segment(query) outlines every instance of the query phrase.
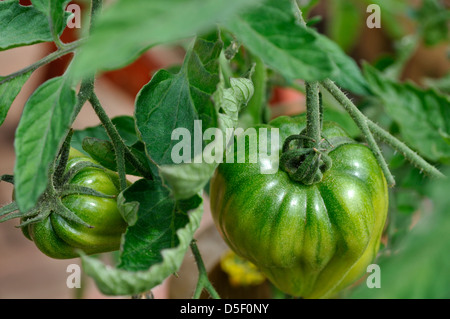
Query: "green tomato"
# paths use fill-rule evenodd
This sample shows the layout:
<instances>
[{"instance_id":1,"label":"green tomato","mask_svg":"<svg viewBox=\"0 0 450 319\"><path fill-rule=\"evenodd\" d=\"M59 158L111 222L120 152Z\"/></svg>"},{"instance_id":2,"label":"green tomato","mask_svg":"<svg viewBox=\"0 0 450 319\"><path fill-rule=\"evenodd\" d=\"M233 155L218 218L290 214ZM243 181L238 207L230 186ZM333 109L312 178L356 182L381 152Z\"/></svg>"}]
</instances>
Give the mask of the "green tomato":
<instances>
[{"instance_id":1,"label":"green tomato","mask_svg":"<svg viewBox=\"0 0 450 319\"><path fill-rule=\"evenodd\" d=\"M88 227L65 219L59 215L52 213L42 221L24 226L22 231L26 237L32 240L43 253L52 258L65 259L79 257L77 250L81 249L85 254L94 254L116 250L120 248L121 236L126 229L127 225L119 212L115 198L109 198L80 194L68 195L61 198L62 204L92 227ZM70 180L69 184L87 187L107 195L119 195L119 190L117 173L93 167L86 167L81 170ZM83 161L96 162L78 151L72 148L69 155L66 171L78 163Z\"/></svg>"},{"instance_id":2,"label":"green tomato","mask_svg":"<svg viewBox=\"0 0 450 319\"><path fill-rule=\"evenodd\" d=\"M350 143L340 145L329 153L333 167L325 172L321 182L308 186L291 180L286 172L280 169L274 174L261 174L261 165L277 167L279 158L251 163L237 163L237 154L242 145L246 145L246 159L249 159L248 142L234 148L235 163L223 163L219 165L211 181L210 191L211 209L214 221L223 238L234 252L253 263L282 291L288 294L305 298L327 298L355 281L365 273L367 267L376 257L387 214L388 204L388 189L383 173L370 149L351 140ZM281 152L282 143L288 136L300 133L306 126L305 118L281 116L264 126L255 127L279 128L280 146L277 152ZM334 123L325 121L322 134L331 141L336 138L349 138L344 130Z\"/></svg>"}]
</instances>

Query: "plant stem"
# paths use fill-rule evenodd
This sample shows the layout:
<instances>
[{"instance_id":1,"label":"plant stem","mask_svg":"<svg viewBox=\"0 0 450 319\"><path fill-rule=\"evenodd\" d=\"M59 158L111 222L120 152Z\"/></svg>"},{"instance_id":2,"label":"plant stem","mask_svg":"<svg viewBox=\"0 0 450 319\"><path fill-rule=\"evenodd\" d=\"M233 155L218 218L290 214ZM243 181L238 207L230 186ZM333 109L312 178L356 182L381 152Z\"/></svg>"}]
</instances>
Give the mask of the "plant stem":
<instances>
[{"instance_id":1,"label":"plant stem","mask_svg":"<svg viewBox=\"0 0 450 319\"><path fill-rule=\"evenodd\" d=\"M92 78L86 78L88 79L83 80L81 84L80 89L77 95L77 103L74 109L74 111L72 115L72 120L71 122L73 123L76 117L77 117L83 106L93 93L94 87L94 79Z\"/></svg>"},{"instance_id":2,"label":"plant stem","mask_svg":"<svg viewBox=\"0 0 450 319\"><path fill-rule=\"evenodd\" d=\"M318 82L306 82L306 94L307 116L306 131L306 135L314 140L313 144L317 145L320 141L321 137L321 121L320 123L321 116L320 111L319 90L319 86ZM311 144L308 140L306 144ZM314 145L310 145L309 147L314 147Z\"/></svg>"},{"instance_id":3,"label":"plant stem","mask_svg":"<svg viewBox=\"0 0 450 319\"><path fill-rule=\"evenodd\" d=\"M369 127L367 121L367 117L359 111L359 110L353 103L331 80L328 79L321 82L322 86L325 87L344 108L349 114L357 125L363 134L369 146L377 160L384 174L388 184L390 188L391 187L395 186L395 181L381 152L378 145L375 140Z\"/></svg>"},{"instance_id":4,"label":"plant stem","mask_svg":"<svg viewBox=\"0 0 450 319\"><path fill-rule=\"evenodd\" d=\"M148 171L145 167L135 156L129 149L124 142L113 123L104 110L97 96L93 92L89 99L89 100L93 108L100 120L113 144L116 154L117 163L117 167L119 174L121 182L121 187L126 188L125 169L125 155L130 162L138 171L141 175L147 179L153 179L152 173Z\"/></svg>"},{"instance_id":5,"label":"plant stem","mask_svg":"<svg viewBox=\"0 0 450 319\"><path fill-rule=\"evenodd\" d=\"M194 294L193 299L199 299L203 289L206 289L213 299L220 299L219 295L211 283L208 278L206 269L203 262L201 255L198 248L196 244L196 240L194 238L190 244L191 249L198 267L199 276L196 288Z\"/></svg>"},{"instance_id":6,"label":"plant stem","mask_svg":"<svg viewBox=\"0 0 450 319\"><path fill-rule=\"evenodd\" d=\"M31 72L46 64L63 56L74 51L81 44L82 40L77 40L67 45L62 49L54 52L50 54L33 64L14 73L10 74L5 77L0 77L0 85L9 81L26 73Z\"/></svg>"},{"instance_id":7,"label":"plant stem","mask_svg":"<svg viewBox=\"0 0 450 319\"><path fill-rule=\"evenodd\" d=\"M446 176L416 153L412 150L405 144L380 127L369 119L367 121L369 128L373 133L377 139L389 145L394 149L399 152L413 165L417 168L421 169L427 174L433 177L440 178L445 178Z\"/></svg>"},{"instance_id":8,"label":"plant stem","mask_svg":"<svg viewBox=\"0 0 450 319\"><path fill-rule=\"evenodd\" d=\"M98 12L100 12L102 8L103 2L102 0L92 0L91 11L90 28L90 32L91 32L94 26Z\"/></svg>"},{"instance_id":9,"label":"plant stem","mask_svg":"<svg viewBox=\"0 0 450 319\"><path fill-rule=\"evenodd\" d=\"M126 148L122 139L116 129L114 125L102 107L98 98L93 92L89 100L93 108L100 120L113 144L116 155L117 168L119 175L120 186L120 190L123 191L127 186L125 170L124 147Z\"/></svg>"}]
</instances>

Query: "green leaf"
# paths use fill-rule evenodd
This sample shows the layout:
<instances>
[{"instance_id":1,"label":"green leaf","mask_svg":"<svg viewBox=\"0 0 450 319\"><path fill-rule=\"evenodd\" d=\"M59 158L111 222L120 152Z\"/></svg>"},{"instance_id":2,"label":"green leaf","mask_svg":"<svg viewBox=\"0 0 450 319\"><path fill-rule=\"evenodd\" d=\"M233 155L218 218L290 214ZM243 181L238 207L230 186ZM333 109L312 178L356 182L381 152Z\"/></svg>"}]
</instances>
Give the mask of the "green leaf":
<instances>
[{"instance_id":1,"label":"green leaf","mask_svg":"<svg viewBox=\"0 0 450 319\"><path fill-rule=\"evenodd\" d=\"M247 105L240 113L239 117L240 127L247 128L255 125L264 122L264 112L267 107L268 109L267 100L267 69L261 58L254 56L255 66L254 71L252 76L252 80L254 88L254 93L249 101Z\"/></svg>"},{"instance_id":2,"label":"green leaf","mask_svg":"<svg viewBox=\"0 0 450 319\"><path fill-rule=\"evenodd\" d=\"M450 215L448 209L450 205L450 198L448 194L450 187L449 178L427 184L432 204L432 212L429 205L422 208L425 213L417 224L407 235L396 252L378 261L381 272L381 289L370 289L363 283L351 293L350 297L356 299L450 299L450 271L450 256L448 252L448 244L450 240ZM450 177L450 170L448 169L443 173Z\"/></svg>"},{"instance_id":3,"label":"green leaf","mask_svg":"<svg viewBox=\"0 0 450 319\"><path fill-rule=\"evenodd\" d=\"M363 29L365 20L361 11L361 7L357 1L351 0L334 0L336 1L331 1L329 9L331 13L327 22L327 28L330 38L335 42L346 52L350 51L353 47Z\"/></svg>"},{"instance_id":4,"label":"green leaf","mask_svg":"<svg viewBox=\"0 0 450 319\"><path fill-rule=\"evenodd\" d=\"M53 39L48 18L44 13L38 10L33 6L21 6L17 0L8 0L0 2L0 51L20 46L28 45L41 42L52 41ZM60 34L66 25L62 23L58 25L54 29L56 34Z\"/></svg>"},{"instance_id":5,"label":"green leaf","mask_svg":"<svg viewBox=\"0 0 450 319\"><path fill-rule=\"evenodd\" d=\"M181 0L136 0L132 1L126 0L119 0L107 8L97 20L95 29L74 60L74 73L77 78L82 78L93 73L98 70L109 70L119 68L130 63L139 56L141 52L153 45L171 42L205 32L213 28L215 24L227 18L232 14L241 10L246 7L260 0L193 0L189 1Z\"/></svg>"},{"instance_id":6,"label":"green leaf","mask_svg":"<svg viewBox=\"0 0 450 319\"><path fill-rule=\"evenodd\" d=\"M350 137L355 138L357 138L361 133L358 127L348 113L340 110L336 110L336 109L330 107L326 107L325 109L324 107L324 120L328 121L332 121L337 123L344 128L347 133Z\"/></svg>"},{"instance_id":7,"label":"green leaf","mask_svg":"<svg viewBox=\"0 0 450 319\"><path fill-rule=\"evenodd\" d=\"M82 261L84 271L95 280L97 286L102 293L108 295L131 295L145 292L160 284L169 276L178 270L195 232L199 226L203 211L203 205L200 197L196 196L186 201L176 202L168 195L168 190L156 182L145 180L140 180L127 189L119 201L128 216L133 215L132 210L136 216L134 225L129 227L125 235L120 266L116 268L109 267L93 257L83 256Z\"/></svg>"},{"instance_id":8,"label":"green leaf","mask_svg":"<svg viewBox=\"0 0 450 319\"><path fill-rule=\"evenodd\" d=\"M2 84L0 84L0 125L2 125L6 117L11 105L23 86L30 76L32 72L29 72L24 74ZM0 76L0 80L2 79Z\"/></svg>"},{"instance_id":9,"label":"green leaf","mask_svg":"<svg viewBox=\"0 0 450 319\"><path fill-rule=\"evenodd\" d=\"M439 133L444 140L449 146L450 144L450 134L446 133L441 129L440 128Z\"/></svg>"},{"instance_id":10,"label":"green leaf","mask_svg":"<svg viewBox=\"0 0 450 319\"><path fill-rule=\"evenodd\" d=\"M120 260L119 268L131 271L145 270L158 263L162 262L161 250L172 248L179 246L179 241L176 233L178 229L184 228L189 221L188 210L193 209L199 206L201 202L201 198L197 195L185 201L177 202L170 195L170 191L159 182L157 181L140 180L127 189L123 194L122 200L125 204L131 202L136 209L137 218L136 223L130 226L126 232Z\"/></svg>"},{"instance_id":11,"label":"green leaf","mask_svg":"<svg viewBox=\"0 0 450 319\"><path fill-rule=\"evenodd\" d=\"M435 161L446 161L450 159L450 147L442 137L442 133L446 134L450 134L450 98L431 89L422 89L410 83L399 83L386 78L371 66L365 65L365 74L371 89L374 93L382 102L385 109L388 114L399 126L401 134L405 142L418 151L421 155L430 160Z\"/></svg>"},{"instance_id":12,"label":"green leaf","mask_svg":"<svg viewBox=\"0 0 450 319\"><path fill-rule=\"evenodd\" d=\"M182 69L175 75L163 70L156 73L148 84L143 87L137 97L135 111L137 128L142 140L145 144L148 154L153 161L159 165L166 164L173 164L171 149L180 142L171 139L174 129L186 128L192 137L190 145L192 153L202 151L203 143L202 139L204 130L217 126L217 115L211 98L219 82L219 65L218 60L222 47L222 42L208 42L199 38L187 53ZM195 139L200 145L194 146ZM192 154L191 158L197 154Z\"/></svg>"},{"instance_id":13,"label":"green leaf","mask_svg":"<svg viewBox=\"0 0 450 319\"><path fill-rule=\"evenodd\" d=\"M290 0L270 0L250 11L247 11L228 22L226 26L254 54L258 56L270 67L276 70L289 80L302 79L308 81L319 80L330 78L344 88L361 95L367 94L367 85L355 61L348 57L337 44L310 28L306 28L298 24L294 11L298 9L292 7Z\"/></svg>"},{"instance_id":14,"label":"green leaf","mask_svg":"<svg viewBox=\"0 0 450 319\"><path fill-rule=\"evenodd\" d=\"M276 70L289 80L302 79L309 81L325 79L335 72L336 68L329 56L321 47L316 33L310 29L300 26L296 20L290 0L269 0L251 10L248 10L228 21L225 25L252 53L260 57L270 67Z\"/></svg>"},{"instance_id":15,"label":"green leaf","mask_svg":"<svg viewBox=\"0 0 450 319\"><path fill-rule=\"evenodd\" d=\"M420 32L423 37L425 44L429 46L435 45L441 42L450 40L449 35L449 29L450 11L442 1L434 0L424 0L421 7L415 13L416 18L419 23Z\"/></svg>"},{"instance_id":16,"label":"green leaf","mask_svg":"<svg viewBox=\"0 0 450 319\"><path fill-rule=\"evenodd\" d=\"M237 79L233 78L230 80L231 88L225 88L224 81L221 81L217 90L214 94L213 98L219 118L219 132L215 131L214 140L207 146L216 152L213 154L207 151L197 155L191 163L183 163L175 165L163 165L159 167L160 175L165 183L171 187L174 197L178 199L185 199L190 197L204 188L209 181L215 170L222 160L226 150L227 141L226 130L229 128L235 128L238 124L239 112L243 106L247 104L253 94L254 90L251 80L244 78Z\"/></svg>"},{"instance_id":17,"label":"green leaf","mask_svg":"<svg viewBox=\"0 0 450 319\"><path fill-rule=\"evenodd\" d=\"M354 60L344 53L342 49L334 42L322 35L317 33L318 43L322 51L327 52L337 67L338 71L328 77L340 86L358 95L365 95L369 94L367 82L364 78L360 69Z\"/></svg>"},{"instance_id":18,"label":"green leaf","mask_svg":"<svg viewBox=\"0 0 450 319\"><path fill-rule=\"evenodd\" d=\"M16 162L14 170L15 180L15 195L20 211L25 212L32 208L47 186L49 166L54 160L65 137L71 125L71 115L76 104L76 97L75 92L63 77L56 77L45 82L32 94L26 104L16 132L15 141Z\"/></svg>"},{"instance_id":19,"label":"green leaf","mask_svg":"<svg viewBox=\"0 0 450 319\"><path fill-rule=\"evenodd\" d=\"M400 40L394 43L396 54L395 58L393 60L392 64L383 70L384 75L389 78L396 80L400 79L404 71L404 68L407 66L413 55L417 50L420 40L416 33L411 35L402 37Z\"/></svg>"},{"instance_id":20,"label":"green leaf","mask_svg":"<svg viewBox=\"0 0 450 319\"><path fill-rule=\"evenodd\" d=\"M302 12L305 19L309 16L310 11L319 3L319 0L301 0L297 1L297 3L299 6Z\"/></svg>"},{"instance_id":21,"label":"green leaf","mask_svg":"<svg viewBox=\"0 0 450 319\"><path fill-rule=\"evenodd\" d=\"M113 146L103 125L96 126L74 131L71 141L71 146L89 155L103 166L113 171L117 171L116 154ZM119 116L111 119L119 134L123 140L126 146L128 146L133 154L137 158L150 170L154 173L157 173L157 168L146 156L144 144L138 139L135 127L135 121L133 117L129 116ZM126 173L131 175L140 176L142 175L126 160L125 165Z\"/></svg>"},{"instance_id":22,"label":"green leaf","mask_svg":"<svg viewBox=\"0 0 450 319\"><path fill-rule=\"evenodd\" d=\"M434 78L426 78L424 81L427 87L434 88L440 91L441 93L449 95L450 93L450 73L447 74L441 78L436 79Z\"/></svg>"},{"instance_id":23,"label":"green leaf","mask_svg":"<svg viewBox=\"0 0 450 319\"><path fill-rule=\"evenodd\" d=\"M59 29L60 30L65 29L68 13L65 12L65 9L70 0L33 0L33 6L38 10L47 16L53 38L53 40L57 39L60 33Z\"/></svg>"}]
</instances>

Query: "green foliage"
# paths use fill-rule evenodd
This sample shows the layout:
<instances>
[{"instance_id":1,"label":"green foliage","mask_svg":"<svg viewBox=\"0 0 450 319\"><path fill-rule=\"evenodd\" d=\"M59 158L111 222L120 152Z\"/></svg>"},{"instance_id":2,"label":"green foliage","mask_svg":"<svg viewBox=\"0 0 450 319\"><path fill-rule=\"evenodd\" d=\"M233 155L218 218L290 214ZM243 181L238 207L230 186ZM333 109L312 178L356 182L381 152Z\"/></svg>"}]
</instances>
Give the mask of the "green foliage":
<instances>
[{"instance_id":1,"label":"green foliage","mask_svg":"<svg viewBox=\"0 0 450 319\"><path fill-rule=\"evenodd\" d=\"M442 133L446 134L450 134L450 98L432 89L425 90L409 83L399 83L388 79L371 67L366 64L365 71L366 77L374 94L381 100L386 111L398 124L403 138L410 145L419 151L424 157L434 161L450 162L450 148L442 136Z\"/></svg>"},{"instance_id":2,"label":"green foliage","mask_svg":"<svg viewBox=\"0 0 450 319\"><path fill-rule=\"evenodd\" d=\"M71 145L75 148L86 153L106 168L117 171L116 154L113 144L109 141L109 137L105 129L102 125L93 127L89 127L82 130L75 131L72 137ZM157 172L157 167L146 157L144 144L137 137L134 118L129 116L119 116L110 120L116 128L120 136L124 142L130 149L134 156L138 158L148 171ZM126 173L132 175L143 176L128 160L125 164Z\"/></svg>"},{"instance_id":3,"label":"green foliage","mask_svg":"<svg viewBox=\"0 0 450 319\"><path fill-rule=\"evenodd\" d=\"M20 210L26 212L34 206L48 184L47 177L49 171L49 166L55 159L61 146L61 142L72 124L71 119L76 103L76 93L67 82L66 77L55 77L42 84L30 97L25 105L21 119L16 132L15 141L16 161L14 170L16 190L15 196Z\"/></svg>"},{"instance_id":4,"label":"green foliage","mask_svg":"<svg viewBox=\"0 0 450 319\"><path fill-rule=\"evenodd\" d=\"M355 140L368 142L379 163L387 160L398 185L390 191L389 222L385 231L388 241L381 254L383 289L370 291L361 286L351 297L405 297L448 298L448 277L433 282L432 275L448 265L445 227L449 227L445 212L448 202L448 184L430 184L422 172L440 177L438 171L405 145L402 140L434 165L444 168L450 163L450 121L449 75L436 79L424 79L425 88L398 80L420 41L430 46L447 41L449 12L438 0L426 0L414 12L405 0L382 1L374 0L299 1L289 0L155 0L115 1L102 9L102 0L92 0L92 23L82 23L89 28L80 33L81 40L66 45L59 39L69 13L63 11L69 0L34 0L31 6L21 6L17 0L0 1L0 51L47 41L55 42L58 51L15 73L0 76L0 125L4 122L12 103L35 69L69 53L75 55L66 72L41 84L27 100L15 134L16 161L13 176L1 173L0 180L15 183L15 202L0 209L1 221L30 214L51 200L52 188L60 173L58 164L64 161L66 148L71 145L91 156L105 168L118 172L118 201L121 214L130 225L122 238L117 265L110 267L95 258L82 255L84 271L93 278L102 292L109 295L130 295L149 291L178 270L199 225L203 210L202 192L209 183L227 149L226 130L269 123L270 103L274 87L292 87L304 92L312 81L320 81L325 120L337 121ZM103 71L118 69L131 63L149 48L160 44L179 45L186 48L184 64L157 71L136 97L134 116L108 117L95 94L95 77ZM373 3L381 7L383 28L396 50L395 54L374 63L380 70L367 64L362 72L357 61L347 54L355 46L365 22L366 5ZM101 125L71 132L72 123L87 100L99 117ZM175 138L171 135L176 127L191 136L189 162L175 163L172 156L182 137ZM428 223L426 217L411 233L410 224L431 200L433 213ZM329 4L330 17L311 17L312 10L319 4ZM419 28L412 34L406 32L398 20L413 18ZM203 269L199 266L204 287L215 297ZM133 184L126 181L126 174L137 176L139 180ZM378 152L374 137L382 142L383 156ZM417 279L413 287L411 280L395 280L401 275ZM329 79L341 87L332 92ZM194 247L193 252L197 261L202 260ZM260 194L251 191L245 200ZM204 133L217 129L204 140ZM54 212L49 212L50 219L56 219ZM325 20L325 26L316 22Z\"/></svg>"},{"instance_id":5,"label":"green foliage","mask_svg":"<svg viewBox=\"0 0 450 319\"><path fill-rule=\"evenodd\" d=\"M22 87L31 75L31 72L28 72L11 80L4 83L0 84L0 125L3 124L10 107L12 103L20 91ZM0 76L0 81L4 80Z\"/></svg>"},{"instance_id":6,"label":"green foliage","mask_svg":"<svg viewBox=\"0 0 450 319\"><path fill-rule=\"evenodd\" d=\"M426 45L432 46L442 42L450 40L449 33L449 27L448 22L450 19L450 9L445 5L443 1L435 0L424 0L421 7L414 14L417 21L420 27L420 31Z\"/></svg>"},{"instance_id":7,"label":"green foliage","mask_svg":"<svg viewBox=\"0 0 450 319\"><path fill-rule=\"evenodd\" d=\"M178 270L191 240L200 223L203 211L200 198L196 196L186 202L176 203L160 183L142 180L137 182L127 190L119 200L119 204L128 221L135 221L126 233L126 248L121 255L121 268L110 268L97 259L86 256L82 257L84 271L94 278L100 291L108 295L131 295L146 292L156 285L160 284L169 276ZM138 236L143 236L142 241Z\"/></svg>"},{"instance_id":8,"label":"green foliage","mask_svg":"<svg viewBox=\"0 0 450 319\"><path fill-rule=\"evenodd\" d=\"M214 149L210 152L204 152L200 154L190 163L183 163L176 165L164 165L160 166L160 174L162 178L173 190L173 195L177 198L183 199L191 197L197 192L201 191L207 184L221 160L226 150L226 146L229 141L226 138L226 130L230 128L233 129L238 125L238 118L240 109L248 102L253 93L253 86L250 80L245 78L235 79L231 78L231 88L225 89L223 81L219 84L218 88L213 97L219 121L218 126L219 127L223 138L215 131L214 140L207 145ZM196 161L197 157L200 160Z\"/></svg>"},{"instance_id":9,"label":"green foliage","mask_svg":"<svg viewBox=\"0 0 450 319\"><path fill-rule=\"evenodd\" d=\"M176 75L164 70L158 71L149 83L142 88L136 99L136 122L139 133L151 159L158 164L172 164L171 153L166 150L171 150L177 141L172 140L172 132L174 128L186 128L194 136L195 130L199 129L201 134L208 128L217 126L217 115L211 98L219 82L219 65L218 60L222 47L221 41L209 42L199 38L188 52L181 70ZM195 128L196 120L201 120L202 128ZM194 144L194 138L190 142L194 152L198 149ZM199 154L190 154L194 156Z\"/></svg>"},{"instance_id":10,"label":"green foliage","mask_svg":"<svg viewBox=\"0 0 450 319\"><path fill-rule=\"evenodd\" d=\"M255 54L259 56L269 66L275 69L289 79L294 79L317 80L326 78L336 71L335 67L331 59L321 48L317 38L317 34L310 30L300 26L296 21L292 6L289 1L281 1L271 0L265 2L256 8L245 12L232 19L226 23L226 27Z\"/></svg>"},{"instance_id":11,"label":"green foliage","mask_svg":"<svg viewBox=\"0 0 450 319\"><path fill-rule=\"evenodd\" d=\"M60 34L61 34L65 26L63 22L66 15L62 14L63 8L63 4L69 1L33 1L34 6L21 6L17 0L7 0L0 2L0 51L20 46L28 45L41 42L51 41ZM60 5L55 5L56 2Z\"/></svg>"},{"instance_id":12,"label":"green foliage","mask_svg":"<svg viewBox=\"0 0 450 319\"><path fill-rule=\"evenodd\" d=\"M168 1L164 0L134 0L132 6L128 0L119 0L112 5L99 17L94 31L84 45L83 49L76 58L74 62L74 75L77 79L92 74L97 70L106 70L117 69L130 63L138 57L145 49L158 44L172 42L210 30L214 24L227 18L234 13L239 11L246 7L259 1L257 0L242 1L238 0L195 0L191 1L179 0Z\"/></svg>"},{"instance_id":13,"label":"green foliage","mask_svg":"<svg viewBox=\"0 0 450 319\"><path fill-rule=\"evenodd\" d=\"M329 10L331 14L327 23L327 32L332 40L336 42L344 51L349 52L353 47L358 39L363 28L363 23L364 23L362 6L359 5L359 1L351 0L336 0L330 2Z\"/></svg>"}]
</instances>

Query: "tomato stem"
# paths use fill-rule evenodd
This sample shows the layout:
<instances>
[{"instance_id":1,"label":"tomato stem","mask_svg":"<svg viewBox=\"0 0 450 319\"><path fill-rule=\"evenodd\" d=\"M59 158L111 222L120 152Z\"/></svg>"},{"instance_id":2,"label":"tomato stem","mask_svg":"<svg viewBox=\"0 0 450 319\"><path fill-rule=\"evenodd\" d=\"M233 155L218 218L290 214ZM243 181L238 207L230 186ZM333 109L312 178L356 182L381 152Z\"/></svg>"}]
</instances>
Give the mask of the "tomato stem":
<instances>
[{"instance_id":1,"label":"tomato stem","mask_svg":"<svg viewBox=\"0 0 450 319\"><path fill-rule=\"evenodd\" d=\"M89 99L90 102L95 112L99 118L107 133L113 144L116 155L117 169L119 176L120 186L120 190L123 191L127 186L125 167L124 149L126 147L123 141L114 125L110 119L101 105L99 100L97 96L93 93Z\"/></svg>"},{"instance_id":2,"label":"tomato stem","mask_svg":"<svg viewBox=\"0 0 450 319\"><path fill-rule=\"evenodd\" d=\"M427 162L421 157L402 142L383 129L366 117L342 91L330 80L321 81L321 85L327 89L336 100L340 103L353 119L365 136L369 145L374 153L384 173L390 187L394 186L395 182L379 149L375 141L373 136L389 145L396 150L403 154L408 161L416 167L421 169L427 174L434 177L441 178L445 176L438 170Z\"/></svg>"},{"instance_id":3,"label":"tomato stem","mask_svg":"<svg viewBox=\"0 0 450 319\"><path fill-rule=\"evenodd\" d=\"M306 117L307 115L306 133L305 135L311 138L311 141L305 141L306 145L311 147L317 145L321 138L321 120L320 107L319 90L319 86L318 82L306 82Z\"/></svg>"},{"instance_id":4,"label":"tomato stem","mask_svg":"<svg viewBox=\"0 0 450 319\"><path fill-rule=\"evenodd\" d=\"M191 250L194 256L198 268L199 274L197 285L194 294L193 299L199 299L202 291L206 289L213 299L220 299L219 295L211 283L208 278L207 272L195 239L193 239L190 244Z\"/></svg>"},{"instance_id":5,"label":"tomato stem","mask_svg":"<svg viewBox=\"0 0 450 319\"><path fill-rule=\"evenodd\" d=\"M74 51L82 42L82 40L78 40L66 45L61 49L49 54L40 60L35 63L24 68L16 72L10 74L0 79L0 85L7 82L12 80L15 78L25 74L29 72L33 72L40 67L49 63L57 59Z\"/></svg>"},{"instance_id":6,"label":"tomato stem","mask_svg":"<svg viewBox=\"0 0 450 319\"><path fill-rule=\"evenodd\" d=\"M372 151L382 169L388 184L391 188L395 185L395 181L382 154L380 149L373 136L369 128L367 121L367 117L361 113L349 98L330 80L326 79L320 83L337 99L341 104L354 121L363 134L365 138L368 145Z\"/></svg>"}]
</instances>

